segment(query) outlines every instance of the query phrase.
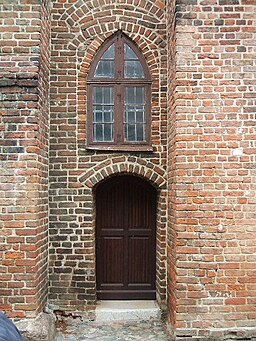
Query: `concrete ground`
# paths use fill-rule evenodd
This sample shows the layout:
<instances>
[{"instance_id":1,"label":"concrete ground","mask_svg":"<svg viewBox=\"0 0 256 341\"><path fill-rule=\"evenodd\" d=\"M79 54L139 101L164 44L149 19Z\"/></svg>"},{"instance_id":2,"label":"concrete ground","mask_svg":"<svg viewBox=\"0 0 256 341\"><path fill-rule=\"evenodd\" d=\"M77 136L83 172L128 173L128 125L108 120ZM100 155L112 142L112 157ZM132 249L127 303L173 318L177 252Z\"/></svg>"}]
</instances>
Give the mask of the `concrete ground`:
<instances>
[{"instance_id":1,"label":"concrete ground","mask_svg":"<svg viewBox=\"0 0 256 341\"><path fill-rule=\"evenodd\" d=\"M59 326L56 341L86 341L90 340L97 341L130 341L134 340L139 341L170 341L171 339L166 332L163 324L159 321L145 321L142 320L138 321L126 321L92 322L75 322L68 324L63 327Z\"/></svg>"},{"instance_id":2,"label":"concrete ground","mask_svg":"<svg viewBox=\"0 0 256 341\"><path fill-rule=\"evenodd\" d=\"M96 321L83 321L79 319L69 319L64 322L58 323L58 331L56 341L85 341L89 340L100 341L130 341L134 340L139 341L169 341L172 339L166 334L165 326L161 321L161 312L156 302L154 301L98 301L96 309Z\"/></svg>"}]
</instances>

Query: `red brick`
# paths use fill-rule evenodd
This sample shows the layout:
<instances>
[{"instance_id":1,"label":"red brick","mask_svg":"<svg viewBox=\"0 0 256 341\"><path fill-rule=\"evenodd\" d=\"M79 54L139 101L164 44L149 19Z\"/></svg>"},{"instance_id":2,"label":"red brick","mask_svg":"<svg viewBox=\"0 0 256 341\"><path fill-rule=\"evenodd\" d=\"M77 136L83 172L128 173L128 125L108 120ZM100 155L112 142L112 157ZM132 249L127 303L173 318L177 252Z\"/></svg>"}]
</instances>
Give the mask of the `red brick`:
<instances>
[{"instance_id":1,"label":"red brick","mask_svg":"<svg viewBox=\"0 0 256 341\"><path fill-rule=\"evenodd\" d=\"M212 337L226 338L230 330L239 330L238 336L246 337L246 328L255 325L254 303L255 263L254 227L255 223L255 123L254 82L255 56L254 52L255 20L253 13L255 0L166 1L123 0L114 4L107 0L86 2L57 0L49 6L49 1L27 1L20 8L6 0L0 6L0 12L6 12L0 31L0 36L8 34L2 45L0 84L2 92L0 110L1 160L5 167L0 170L2 217L1 251L2 293L0 305L12 317L30 316L44 309L47 300L55 305L75 311L88 309L95 306L95 235L94 188L102 179L122 173L129 173L145 178L159 188L159 200L157 226L157 295L160 303L168 306L169 320L178 339L190 338L205 340ZM101 44L118 29L122 29L137 44L147 61L152 77L152 137L153 153L126 153L86 151L87 87L88 70ZM85 295L77 294L76 270L89 272L84 285ZM50 272L49 296L47 298L48 228L50 240L49 266ZM27 24L14 25L21 13ZM48 196L50 196L50 215L48 211ZM49 42L51 16L51 47ZM49 103L51 115L49 127Z\"/></svg>"}]
</instances>

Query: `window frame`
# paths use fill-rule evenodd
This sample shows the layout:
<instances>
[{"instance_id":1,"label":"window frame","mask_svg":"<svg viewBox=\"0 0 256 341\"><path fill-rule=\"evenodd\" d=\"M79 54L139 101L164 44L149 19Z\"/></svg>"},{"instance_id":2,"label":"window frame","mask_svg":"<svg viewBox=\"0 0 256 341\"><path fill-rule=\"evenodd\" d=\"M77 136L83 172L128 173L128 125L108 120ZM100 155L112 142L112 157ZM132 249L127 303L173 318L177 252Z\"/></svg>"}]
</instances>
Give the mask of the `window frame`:
<instances>
[{"instance_id":1,"label":"window frame","mask_svg":"<svg viewBox=\"0 0 256 341\"><path fill-rule=\"evenodd\" d=\"M87 87L88 102L87 109L87 149L101 150L126 151L152 151L153 149L151 143L151 86L152 82L150 73L147 64L146 59L136 45L123 32L119 31L105 42L96 54L96 55L92 63L88 74ZM114 138L113 142L99 141L93 141L93 91L94 87L113 87L114 105ZM141 87L145 88L145 118L146 122L145 127L145 141L125 141L125 131L124 127L125 113L125 87ZM144 73L144 78L125 78L124 71L124 66L125 62L124 57L124 44L126 44L133 50L142 66ZM113 43L115 43L115 54L114 77L112 78L100 77L94 77L97 65L104 54Z\"/></svg>"}]
</instances>

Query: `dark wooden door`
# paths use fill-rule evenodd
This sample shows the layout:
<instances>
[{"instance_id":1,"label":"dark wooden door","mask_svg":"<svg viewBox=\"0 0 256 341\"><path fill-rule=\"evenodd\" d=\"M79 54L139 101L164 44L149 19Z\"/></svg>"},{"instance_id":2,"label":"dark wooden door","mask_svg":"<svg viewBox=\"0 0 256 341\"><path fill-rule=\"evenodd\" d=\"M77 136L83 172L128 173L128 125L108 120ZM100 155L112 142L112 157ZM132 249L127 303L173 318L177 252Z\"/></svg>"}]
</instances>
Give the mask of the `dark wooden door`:
<instances>
[{"instance_id":1,"label":"dark wooden door","mask_svg":"<svg viewBox=\"0 0 256 341\"><path fill-rule=\"evenodd\" d=\"M97 296L98 299L155 299L156 259L156 208L157 192L148 182L140 178L133 176L124 175L111 178L99 186L96 191L96 226Z\"/></svg>"}]
</instances>

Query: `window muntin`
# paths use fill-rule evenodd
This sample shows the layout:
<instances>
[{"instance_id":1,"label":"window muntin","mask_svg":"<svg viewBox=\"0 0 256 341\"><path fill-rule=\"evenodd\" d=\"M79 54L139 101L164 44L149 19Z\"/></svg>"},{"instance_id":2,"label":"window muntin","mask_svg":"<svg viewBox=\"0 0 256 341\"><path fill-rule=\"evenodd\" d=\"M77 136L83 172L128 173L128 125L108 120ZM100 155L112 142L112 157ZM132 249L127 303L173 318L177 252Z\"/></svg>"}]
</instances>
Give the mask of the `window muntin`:
<instances>
[{"instance_id":1,"label":"window muntin","mask_svg":"<svg viewBox=\"0 0 256 341\"><path fill-rule=\"evenodd\" d=\"M97 54L95 60L92 64L88 77L88 148L97 149L130 150L153 150L150 145L151 125L150 105L151 99L151 80L145 59L138 49L122 32L119 32L104 44Z\"/></svg>"}]
</instances>

